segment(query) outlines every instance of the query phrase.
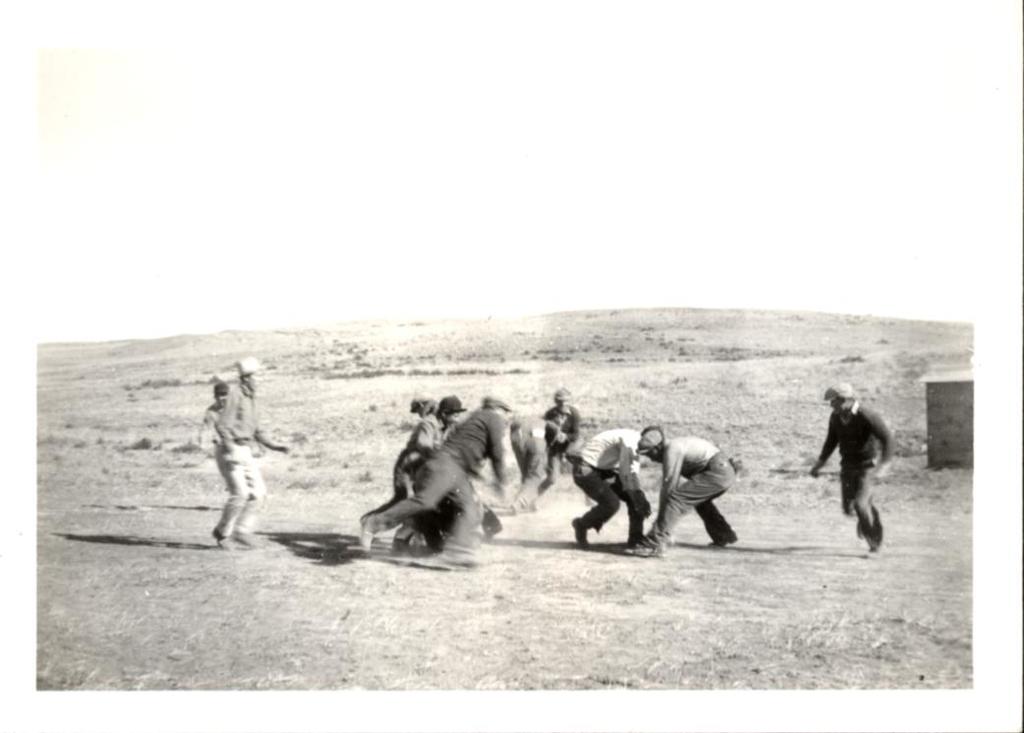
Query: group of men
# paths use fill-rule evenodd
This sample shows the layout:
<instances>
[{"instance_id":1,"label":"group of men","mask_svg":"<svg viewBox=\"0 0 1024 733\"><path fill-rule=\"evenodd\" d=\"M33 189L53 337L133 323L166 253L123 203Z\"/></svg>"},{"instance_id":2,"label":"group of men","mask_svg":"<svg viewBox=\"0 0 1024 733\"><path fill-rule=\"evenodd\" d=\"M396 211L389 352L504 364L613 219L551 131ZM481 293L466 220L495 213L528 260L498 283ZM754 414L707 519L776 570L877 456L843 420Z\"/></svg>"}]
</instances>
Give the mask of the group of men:
<instances>
[{"instance_id":1,"label":"group of men","mask_svg":"<svg viewBox=\"0 0 1024 733\"><path fill-rule=\"evenodd\" d=\"M481 537L491 537L503 528L495 510L510 514L535 513L539 498L553 485L565 462L571 467L573 481L595 505L570 522L577 546L587 548L590 531L598 532L626 504L629 522L625 553L642 557L662 557L680 519L692 509L701 519L713 546L724 547L737 542L737 535L714 502L734 486L742 464L705 439L694 436L671 437L659 426L605 430L585 440L581 436L581 417L567 388L556 391L553 405L541 418L519 415L503 400L486 396L478 409L467 413L458 396L413 399L409 410L419 418L394 465L391 499L360 517L360 547L369 552L375 535L396 528L392 547L395 552L412 552L417 545L451 565L472 566ZM257 515L266 489L251 449L258 445L286 453L288 448L269 439L259 428L255 403L257 360L251 357L238 362L238 384L217 383L214 388L215 402L205 413L202 443L211 438L229 496L213 536L223 548L231 542L250 547ZM857 533L874 553L881 546L883 533L879 512L873 504L870 477L887 474L894 449L891 433L880 415L862 405L851 385L844 383L828 388L824 398L832 407L826 439L810 473L816 477L838 446L841 457L840 480L843 512L857 517ZM640 457L662 465L657 514L645 534L644 523L654 512L640 483ZM473 486L490 463L499 496L511 499L496 507L486 506Z\"/></svg>"}]
</instances>

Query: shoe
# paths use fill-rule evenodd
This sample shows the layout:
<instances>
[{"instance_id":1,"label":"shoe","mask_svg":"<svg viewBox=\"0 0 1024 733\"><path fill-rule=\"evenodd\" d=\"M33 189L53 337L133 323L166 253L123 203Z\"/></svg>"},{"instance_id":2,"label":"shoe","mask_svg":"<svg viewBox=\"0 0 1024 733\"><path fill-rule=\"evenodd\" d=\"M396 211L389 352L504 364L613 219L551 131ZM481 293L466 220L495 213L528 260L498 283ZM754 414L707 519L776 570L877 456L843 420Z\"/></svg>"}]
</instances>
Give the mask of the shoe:
<instances>
[{"instance_id":1,"label":"shoe","mask_svg":"<svg viewBox=\"0 0 1024 733\"><path fill-rule=\"evenodd\" d=\"M626 549L626 554L636 557L647 558L663 558L665 554L665 549L663 545L654 543L645 537L645 541L632 548Z\"/></svg>"},{"instance_id":2,"label":"shoe","mask_svg":"<svg viewBox=\"0 0 1024 733\"><path fill-rule=\"evenodd\" d=\"M589 542L587 538L587 529L583 524L580 518L574 518L571 523L575 536L575 540L578 546L583 547L589 547Z\"/></svg>"},{"instance_id":3,"label":"shoe","mask_svg":"<svg viewBox=\"0 0 1024 733\"><path fill-rule=\"evenodd\" d=\"M710 544L713 546L723 548L738 541L738 537L735 533L731 532L724 537L714 539Z\"/></svg>"},{"instance_id":4,"label":"shoe","mask_svg":"<svg viewBox=\"0 0 1024 733\"><path fill-rule=\"evenodd\" d=\"M367 528L367 522L361 522L361 529L359 541L360 549L365 553L370 553L371 551L374 533Z\"/></svg>"},{"instance_id":5,"label":"shoe","mask_svg":"<svg viewBox=\"0 0 1024 733\"><path fill-rule=\"evenodd\" d=\"M256 549L257 545L256 541L250 533L237 532L232 535L231 539L240 546L248 550Z\"/></svg>"},{"instance_id":6,"label":"shoe","mask_svg":"<svg viewBox=\"0 0 1024 733\"><path fill-rule=\"evenodd\" d=\"M224 549L230 549L228 545L224 544L227 538L220 530L219 527L215 527L212 532L212 536L216 541L219 548Z\"/></svg>"}]
</instances>

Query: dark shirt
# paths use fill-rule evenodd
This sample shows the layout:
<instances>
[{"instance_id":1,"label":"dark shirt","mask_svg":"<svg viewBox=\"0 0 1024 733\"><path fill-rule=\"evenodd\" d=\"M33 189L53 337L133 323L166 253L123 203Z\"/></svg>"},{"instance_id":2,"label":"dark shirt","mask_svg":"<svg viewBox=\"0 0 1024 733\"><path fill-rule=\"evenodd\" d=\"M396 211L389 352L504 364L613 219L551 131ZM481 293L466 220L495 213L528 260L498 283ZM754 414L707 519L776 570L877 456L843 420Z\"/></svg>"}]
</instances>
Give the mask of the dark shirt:
<instances>
[{"instance_id":1,"label":"dark shirt","mask_svg":"<svg viewBox=\"0 0 1024 733\"><path fill-rule=\"evenodd\" d=\"M556 405L548 410L543 416L546 423L546 442L550 447L559 431L565 435L564 445L568 445L577 439L580 433L580 413L573 405L568 405L568 412L564 412Z\"/></svg>"},{"instance_id":2,"label":"dark shirt","mask_svg":"<svg viewBox=\"0 0 1024 733\"><path fill-rule=\"evenodd\" d=\"M489 459L497 477L502 484L506 484L505 465L505 446L507 426L506 418L493 409L481 409L473 412L456 426L445 440L442 450L453 456L462 468L470 473L476 473L485 459Z\"/></svg>"},{"instance_id":3,"label":"dark shirt","mask_svg":"<svg viewBox=\"0 0 1024 733\"><path fill-rule=\"evenodd\" d=\"M842 466L851 466L866 465L873 462L877 454L877 444L881 443L882 463L890 460L893 448L893 437L880 415L860 405L845 424L836 411L830 416L828 433L820 455L819 461L823 463L828 460L835 448L839 447Z\"/></svg>"}]
</instances>

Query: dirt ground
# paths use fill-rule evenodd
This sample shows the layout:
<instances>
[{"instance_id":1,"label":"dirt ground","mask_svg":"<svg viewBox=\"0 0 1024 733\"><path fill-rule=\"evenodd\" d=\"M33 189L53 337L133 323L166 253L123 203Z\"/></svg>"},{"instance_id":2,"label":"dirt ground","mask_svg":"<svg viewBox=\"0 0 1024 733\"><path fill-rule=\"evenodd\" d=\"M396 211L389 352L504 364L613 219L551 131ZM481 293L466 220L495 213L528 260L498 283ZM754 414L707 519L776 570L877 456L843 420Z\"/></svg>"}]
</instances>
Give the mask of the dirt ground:
<instances>
[{"instance_id":1,"label":"dirt ground","mask_svg":"<svg viewBox=\"0 0 1024 733\"><path fill-rule=\"evenodd\" d=\"M969 326L831 316L702 311L625 311L482 323L347 324L313 331L223 334L142 342L40 346L38 369L38 689L73 689L667 689L964 688L972 686L972 471L926 469L924 387L917 380L932 364L964 359L973 338ZM458 394L470 406L495 393L524 413L539 414L561 384L574 390L586 433L658 422L671 434L701 434L745 461L747 474L718 504L741 538L729 550L710 548L697 516L686 516L665 559L624 556L625 516L616 516L586 551L575 548L569 521L587 508L567 475L545 496L537 514L503 518L505 530L481 549L478 569L446 572L395 561L382 534L368 558L354 549L359 515L388 497L390 468L410 426L407 403L415 394ZM213 460L190 445L210 396L209 377L251 352L269 367L260 386L263 425L294 450L261 458L270 493L255 551L221 551L209 536L225 497ZM824 438L828 409L820 400L824 387L841 378L852 382L897 432L897 459L892 474L876 488L887 537L882 553L870 555L839 507L837 477L805 475ZM659 467L644 466L645 487L655 501Z\"/></svg>"}]
</instances>

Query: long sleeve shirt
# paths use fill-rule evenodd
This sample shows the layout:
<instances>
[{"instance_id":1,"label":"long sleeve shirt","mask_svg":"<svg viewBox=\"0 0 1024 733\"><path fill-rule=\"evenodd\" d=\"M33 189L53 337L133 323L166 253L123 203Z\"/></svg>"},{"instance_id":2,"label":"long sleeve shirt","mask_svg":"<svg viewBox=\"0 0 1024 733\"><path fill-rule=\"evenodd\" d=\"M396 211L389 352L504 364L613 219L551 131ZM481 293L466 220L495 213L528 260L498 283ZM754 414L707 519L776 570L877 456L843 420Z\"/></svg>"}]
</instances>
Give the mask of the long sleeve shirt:
<instances>
[{"instance_id":1,"label":"long sleeve shirt","mask_svg":"<svg viewBox=\"0 0 1024 733\"><path fill-rule=\"evenodd\" d=\"M576 440L580 433L580 414L575 406L569 405L564 413L557 405L548 410L544 415L544 419L547 425L547 435L546 440L549 445L556 442L568 444ZM556 441L559 433L564 436L564 440Z\"/></svg>"},{"instance_id":2,"label":"long sleeve shirt","mask_svg":"<svg viewBox=\"0 0 1024 733\"><path fill-rule=\"evenodd\" d=\"M228 445L235 444L247 444L254 440L261 443L265 443L265 437L259 428L257 411L254 393L242 385L232 385L228 394L224 408L216 425L217 432L222 442Z\"/></svg>"},{"instance_id":3,"label":"long sleeve shirt","mask_svg":"<svg viewBox=\"0 0 1024 733\"><path fill-rule=\"evenodd\" d=\"M639 488L639 455L636 450L641 437L640 432L632 429L615 429L600 433L588 440L580 450L580 461L599 470L617 472L624 488L633 489Z\"/></svg>"},{"instance_id":4,"label":"long sleeve shirt","mask_svg":"<svg viewBox=\"0 0 1024 733\"><path fill-rule=\"evenodd\" d=\"M426 415L419 420L411 433L406 446L406 451L415 451L427 455L434 452L442 445L444 438L444 432L440 423L434 415Z\"/></svg>"},{"instance_id":5,"label":"long sleeve shirt","mask_svg":"<svg viewBox=\"0 0 1024 733\"><path fill-rule=\"evenodd\" d=\"M705 469L712 457L719 453L719 448L709 441L695 436L689 436L670 439L666 444L662 461L663 473L662 492L673 492L678 486L681 479L689 478Z\"/></svg>"},{"instance_id":6,"label":"long sleeve shirt","mask_svg":"<svg viewBox=\"0 0 1024 733\"><path fill-rule=\"evenodd\" d=\"M485 460L490 460L496 477L503 487L508 485L511 479L509 472L509 458L505 447L509 445L507 420L495 410L481 409L473 412L456 426L445 440L442 450L452 455L463 469L472 474L477 474Z\"/></svg>"},{"instance_id":7,"label":"long sleeve shirt","mask_svg":"<svg viewBox=\"0 0 1024 733\"><path fill-rule=\"evenodd\" d=\"M855 466L873 463L880 445L882 453L881 463L891 460L894 445L892 435L886 424L877 413L858 404L857 403L846 421L838 412L833 412L829 420L828 432L818 462L825 463L838 445L842 466Z\"/></svg>"}]
</instances>

